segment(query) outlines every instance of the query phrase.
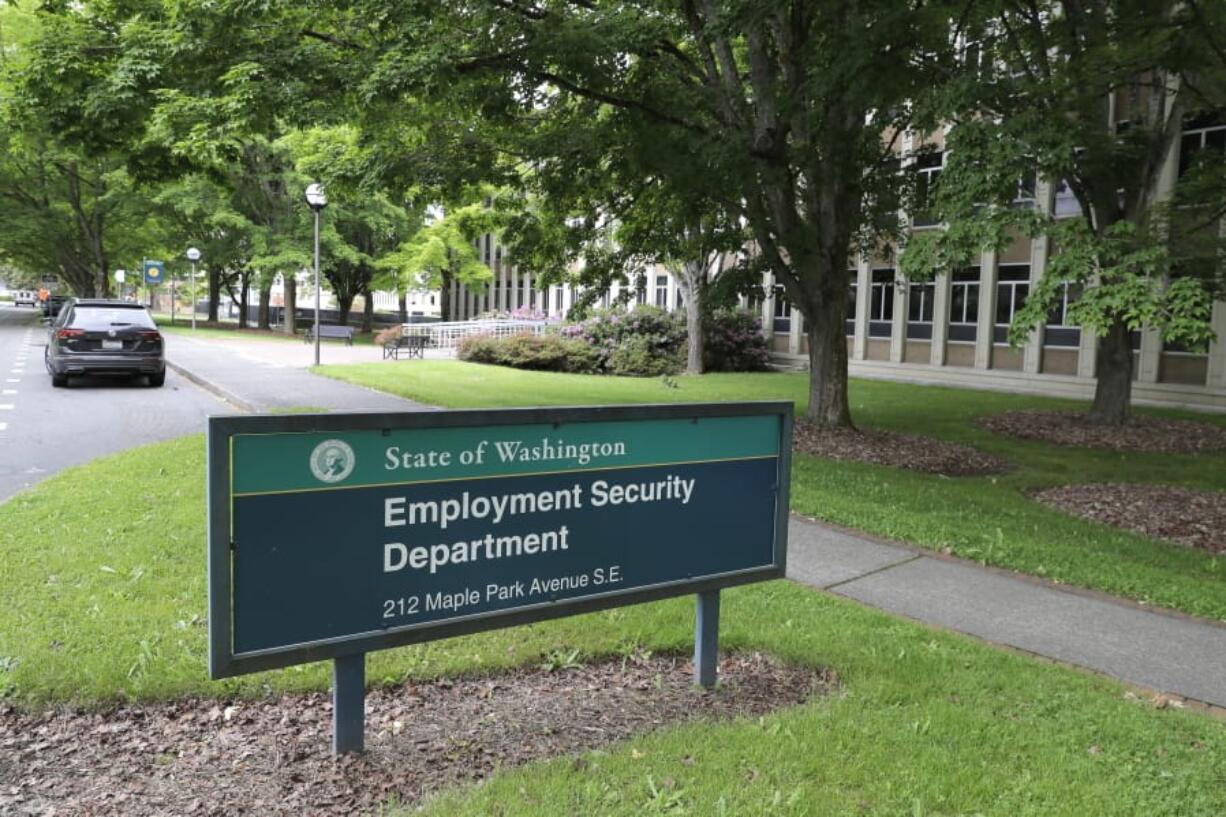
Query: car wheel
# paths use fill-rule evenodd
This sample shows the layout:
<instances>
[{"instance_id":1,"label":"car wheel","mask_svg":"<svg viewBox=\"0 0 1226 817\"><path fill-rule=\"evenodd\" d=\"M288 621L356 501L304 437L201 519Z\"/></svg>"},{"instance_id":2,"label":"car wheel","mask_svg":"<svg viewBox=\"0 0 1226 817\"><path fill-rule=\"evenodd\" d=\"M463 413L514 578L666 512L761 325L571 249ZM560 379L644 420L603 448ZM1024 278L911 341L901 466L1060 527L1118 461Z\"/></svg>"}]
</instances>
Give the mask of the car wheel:
<instances>
[{"instance_id":1,"label":"car wheel","mask_svg":"<svg viewBox=\"0 0 1226 817\"><path fill-rule=\"evenodd\" d=\"M164 385L166 375L164 370L163 372L153 375L148 375L148 382L150 387L160 387Z\"/></svg>"},{"instance_id":2,"label":"car wheel","mask_svg":"<svg viewBox=\"0 0 1226 817\"><path fill-rule=\"evenodd\" d=\"M57 388L66 387L68 384L68 376L63 374L58 374L52 373L51 379L52 386Z\"/></svg>"}]
</instances>

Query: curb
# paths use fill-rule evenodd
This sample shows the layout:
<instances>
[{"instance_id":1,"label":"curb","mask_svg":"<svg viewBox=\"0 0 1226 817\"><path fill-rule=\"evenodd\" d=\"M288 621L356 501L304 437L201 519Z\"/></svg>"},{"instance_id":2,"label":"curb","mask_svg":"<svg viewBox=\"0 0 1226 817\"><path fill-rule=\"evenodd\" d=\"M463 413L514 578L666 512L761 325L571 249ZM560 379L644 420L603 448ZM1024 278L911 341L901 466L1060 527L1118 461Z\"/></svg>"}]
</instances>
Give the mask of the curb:
<instances>
[{"instance_id":1,"label":"curb","mask_svg":"<svg viewBox=\"0 0 1226 817\"><path fill-rule=\"evenodd\" d=\"M205 390L244 413L259 413L257 408L228 390L185 367L172 361L168 357L165 362L168 367L192 383Z\"/></svg>"}]
</instances>

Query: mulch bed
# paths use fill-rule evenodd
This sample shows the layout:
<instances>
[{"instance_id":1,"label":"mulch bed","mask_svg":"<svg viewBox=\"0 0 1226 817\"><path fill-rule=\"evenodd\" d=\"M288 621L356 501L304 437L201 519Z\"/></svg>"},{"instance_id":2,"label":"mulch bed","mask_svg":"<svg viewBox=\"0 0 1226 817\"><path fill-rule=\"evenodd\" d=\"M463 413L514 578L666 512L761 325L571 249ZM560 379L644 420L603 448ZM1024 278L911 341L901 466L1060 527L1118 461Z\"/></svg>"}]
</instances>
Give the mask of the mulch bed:
<instances>
[{"instance_id":1,"label":"mulch bed","mask_svg":"<svg viewBox=\"0 0 1226 817\"><path fill-rule=\"evenodd\" d=\"M838 460L884 465L951 477L987 475L1001 473L1009 468L1007 461L972 447L928 437L876 430L820 429L799 420L794 426L793 449L806 454Z\"/></svg>"},{"instance_id":2,"label":"mulch bed","mask_svg":"<svg viewBox=\"0 0 1226 817\"><path fill-rule=\"evenodd\" d=\"M367 695L367 753L338 759L330 757L331 704L328 694L287 695L275 700L185 700L148 706L124 706L104 712L50 711L31 715L0 706L0 815L21 815L355 815L375 813L389 798L408 805L439 789L486 778L497 769L560 755L583 752L683 721L755 716L823 694L838 682L832 672L787 666L759 654L724 655L719 668L721 684L711 692L692 686L690 659L674 656L638 657L555 671L534 668L488 677L438 681L372 690Z\"/></svg>"},{"instance_id":3,"label":"mulch bed","mask_svg":"<svg viewBox=\"0 0 1226 817\"><path fill-rule=\"evenodd\" d=\"M1097 484L1076 484L1037 491L1033 495L1037 500L1071 514L1183 545L1216 553L1226 553L1226 493L1150 484L1101 483Z\"/></svg>"},{"instance_id":4,"label":"mulch bed","mask_svg":"<svg viewBox=\"0 0 1226 817\"><path fill-rule=\"evenodd\" d=\"M1205 422L1151 417L1132 417L1122 426L1109 426L1092 423L1080 412L1070 412L1025 410L1009 412L978 418L977 425L991 432L1063 446L1111 449L1121 451L1178 454L1193 454L1226 450L1226 428Z\"/></svg>"}]
</instances>

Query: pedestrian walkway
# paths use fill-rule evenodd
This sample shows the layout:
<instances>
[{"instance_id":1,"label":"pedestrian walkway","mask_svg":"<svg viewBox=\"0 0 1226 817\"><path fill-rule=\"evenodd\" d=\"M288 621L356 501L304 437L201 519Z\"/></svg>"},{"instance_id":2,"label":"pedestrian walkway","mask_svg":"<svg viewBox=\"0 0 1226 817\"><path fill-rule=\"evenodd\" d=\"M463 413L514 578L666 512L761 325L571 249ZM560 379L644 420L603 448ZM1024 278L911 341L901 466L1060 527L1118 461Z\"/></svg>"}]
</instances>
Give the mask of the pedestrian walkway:
<instances>
[{"instance_id":1,"label":"pedestrian walkway","mask_svg":"<svg viewBox=\"0 0 1226 817\"><path fill-rule=\"evenodd\" d=\"M1226 625L1147 609L1134 603L1051 584L900 545L887 544L793 516L789 531L788 575L792 579L910 619L976 636L985 640L1110 675L1130 683L1219 707L1226 707Z\"/></svg>"},{"instance_id":2,"label":"pedestrian walkway","mask_svg":"<svg viewBox=\"0 0 1226 817\"><path fill-rule=\"evenodd\" d=\"M265 412L281 409L308 408L349 411L421 411L430 407L388 394L311 373L308 368L313 362L313 349L308 345L281 340L202 339L176 333L165 335L167 362L174 370L242 411ZM323 348L321 358L324 363L375 362L381 360L381 350L374 346L348 346L332 344ZM388 365L412 365L407 361L391 361Z\"/></svg>"}]
</instances>

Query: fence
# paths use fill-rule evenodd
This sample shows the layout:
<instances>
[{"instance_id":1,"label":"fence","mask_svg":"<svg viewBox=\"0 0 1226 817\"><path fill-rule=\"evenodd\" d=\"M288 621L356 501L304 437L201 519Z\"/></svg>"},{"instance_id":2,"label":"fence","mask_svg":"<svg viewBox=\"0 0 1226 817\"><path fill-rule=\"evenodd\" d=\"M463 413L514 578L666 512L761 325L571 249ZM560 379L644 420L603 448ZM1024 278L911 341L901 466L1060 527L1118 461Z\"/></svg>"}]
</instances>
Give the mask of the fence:
<instances>
[{"instance_id":1,"label":"fence","mask_svg":"<svg viewBox=\"0 0 1226 817\"><path fill-rule=\"evenodd\" d=\"M418 323L402 324L403 335L420 334L429 337L428 345L434 348L454 348L463 338L475 335L485 335L501 337L525 333L539 335L543 333L547 324L545 321L503 319L445 322L425 324Z\"/></svg>"}]
</instances>

